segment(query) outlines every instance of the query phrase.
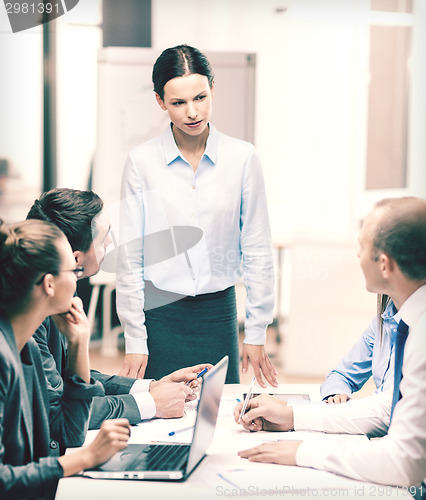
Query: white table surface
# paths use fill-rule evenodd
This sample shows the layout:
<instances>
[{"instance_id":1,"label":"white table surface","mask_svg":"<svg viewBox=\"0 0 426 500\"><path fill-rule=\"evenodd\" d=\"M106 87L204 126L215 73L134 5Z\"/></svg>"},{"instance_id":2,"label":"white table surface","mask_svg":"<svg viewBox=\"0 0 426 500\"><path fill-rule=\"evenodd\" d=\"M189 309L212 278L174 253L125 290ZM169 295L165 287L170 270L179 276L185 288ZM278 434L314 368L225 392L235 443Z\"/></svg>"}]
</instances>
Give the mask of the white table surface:
<instances>
[{"instance_id":1,"label":"white table surface","mask_svg":"<svg viewBox=\"0 0 426 500\"><path fill-rule=\"evenodd\" d=\"M102 480L77 477L65 478L60 480L55 500L138 500L165 499L206 500L222 498L241 498L322 497L353 499L374 498L411 498L405 490L356 481L329 473L308 468L252 463L238 457L237 452L256 445L265 440L290 439L333 439L333 436L320 433L300 432L278 433L264 432L250 433L234 423L232 412L237 398L242 399L242 395L247 389L247 385L225 385L213 443L209 448L206 457L192 473L186 481L173 483L157 481ZM131 443L170 440L185 441L190 439L190 431L178 433L174 438L168 438L168 431L188 427L195 421L195 405L191 402L183 419L155 420L144 422L132 428ZM319 384L282 384L276 389L272 388L265 390L255 388L255 392L273 392L291 394L308 393L313 402L320 402ZM96 431L89 431L86 443L94 438ZM364 436L344 436L345 439L368 439Z\"/></svg>"}]
</instances>

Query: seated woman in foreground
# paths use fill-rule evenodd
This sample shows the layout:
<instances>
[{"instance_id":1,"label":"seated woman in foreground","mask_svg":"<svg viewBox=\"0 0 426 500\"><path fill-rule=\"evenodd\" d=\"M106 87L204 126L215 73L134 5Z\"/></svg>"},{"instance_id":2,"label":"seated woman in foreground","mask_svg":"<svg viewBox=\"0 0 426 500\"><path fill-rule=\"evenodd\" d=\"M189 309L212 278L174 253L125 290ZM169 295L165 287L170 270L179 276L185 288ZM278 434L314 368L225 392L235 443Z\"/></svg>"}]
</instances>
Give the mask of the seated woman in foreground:
<instances>
[{"instance_id":1,"label":"seated woman in foreground","mask_svg":"<svg viewBox=\"0 0 426 500\"><path fill-rule=\"evenodd\" d=\"M76 264L70 245L61 231L51 224L32 220L8 226L0 222L0 498L5 499L40 498L53 498L58 480L62 477L73 475L84 469L96 466L106 461L117 451L126 448L130 429L127 419L105 421L98 435L90 445L69 455L54 456L57 452L50 447L51 439L57 439L65 432L72 437L74 446L82 445L86 433L92 397L104 392L100 385L91 381L88 355L89 331L88 324L80 299L74 296L76 285ZM64 381L64 391L63 404L50 407L46 383L38 346L31 337L45 317L53 314L63 333L69 337L81 336L85 341L81 343L78 351L68 353L68 367Z\"/></svg>"}]
</instances>

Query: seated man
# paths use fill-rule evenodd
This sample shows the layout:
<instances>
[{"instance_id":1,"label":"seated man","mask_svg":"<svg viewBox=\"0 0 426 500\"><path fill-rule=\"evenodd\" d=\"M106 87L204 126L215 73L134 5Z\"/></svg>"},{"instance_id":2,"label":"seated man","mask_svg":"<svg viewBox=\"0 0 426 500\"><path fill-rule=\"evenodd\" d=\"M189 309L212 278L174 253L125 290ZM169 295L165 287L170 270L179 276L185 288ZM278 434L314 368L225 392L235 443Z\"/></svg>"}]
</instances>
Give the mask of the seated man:
<instances>
[{"instance_id":1,"label":"seated man","mask_svg":"<svg viewBox=\"0 0 426 500\"><path fill-rule=\"evenodd\" d=\"M342 440L329 442L327 447L322 441L284 441L265 444L239 453L241 457L254 461L304 466L325 470L359 480L388 485L408 487L415 498L426 498L425 485L419 486L426 477L426 248L426 200L411 197L381 200L365 219L359 237L359 258L369 291L389 295L398 310L400 318L395 344L394 389L340 405L326 404L290 407L275 398L264 396L252 399L248 406L249 411L242 417L242 425L251 431L266 430L311 430L332 433L365 434L371 437L383 437L375 440L354 442ZM243 405L238 404L235 410L235 419L239 417Z\"/></svg>"},{"instance_id":2,"label":"seated man","mask_svg":"<svg viewBox=\"0 0 426 500\"><path fill-rule=\"evenodd\" d=\"M196 366L179 370L157 381L106 375L92 370L91 374L93 378L100 381L104 387L106 395L93 398L89 429L97 429L105 419L126 417L133 426L142 420L154 417L171 418L183 416L185 402L195 398L193 390L197 387L196 376L204 367L211 368L211 364L201 364ZM94 192L65 189L55 189L41 195L35 202L27 215L27 219L39 219L53 223L62 230L70 242L78 267L82 269L80 278L92 276L97 273L111 239L109 234L110 226L103 209L103 202ZM78 349L79 345L74 345L61 334L52 319L48 316L34 335L41 352L52 404L59 404L63 389L62 373L66 367L67 351ZM184 383L193 380L189 386ZM60 445L67 446L67 442Z\"/></svg>"}]
</instances>

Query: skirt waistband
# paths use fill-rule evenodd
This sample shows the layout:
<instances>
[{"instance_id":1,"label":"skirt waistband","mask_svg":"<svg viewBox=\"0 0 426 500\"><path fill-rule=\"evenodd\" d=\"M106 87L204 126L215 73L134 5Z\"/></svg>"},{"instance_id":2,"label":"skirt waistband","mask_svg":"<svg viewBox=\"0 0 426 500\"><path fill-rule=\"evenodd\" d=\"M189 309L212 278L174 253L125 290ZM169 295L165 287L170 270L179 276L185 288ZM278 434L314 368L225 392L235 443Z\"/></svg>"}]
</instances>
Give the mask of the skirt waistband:
<instances>
[{"instance_id":1,"label":"skirt waistband","mask_svg":"<svg viewBox=\"0 0 426 500\"><path fill-rule=\"evenodd\" d=\"M170 302L180 301L191 302L199 302L218 299L224 299L228 296L232 296L235 292L235 285L231 286L223 290L190 296L183 295L168 291L163 290L158 288L150 281L145 281L145 293L147 296L151 296L151 298L160 297L169 297L171 298Z\"/></svg>"}]
</instances>

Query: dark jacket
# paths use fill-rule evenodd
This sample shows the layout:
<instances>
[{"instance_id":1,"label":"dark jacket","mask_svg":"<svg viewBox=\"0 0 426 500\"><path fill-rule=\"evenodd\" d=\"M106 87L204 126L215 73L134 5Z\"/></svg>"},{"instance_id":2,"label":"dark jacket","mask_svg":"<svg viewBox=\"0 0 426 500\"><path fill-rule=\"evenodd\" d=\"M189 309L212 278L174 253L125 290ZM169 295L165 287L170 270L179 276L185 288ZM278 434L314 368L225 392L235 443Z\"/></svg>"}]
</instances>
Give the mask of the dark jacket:
<instances>
[{"instance_id":1,"label":"dark jacket","mask_svg":"<svg viewBox=\"0 0 426 500\"><path fill-rule=\"evenodd\" d=\"M80 445L84 442L92 397L103 390L98 383L88 384L68 370L64 373L63 406L50 408L48 392L38 345L31 338L20 353L17 348L12 328L7 318L0 317L0 499L53 498L58 479L62 477L63 471L55 454L56 450L51 448L52 440L60 440L64 432L75 445Z\"/></svg>"},{"instance_id":2,"label":"dark jacket","mask_svg":"<svg viewBox=\"0 0 426 500\"><path fill-rule=\"evenodd\" d=\"M89 429L98 429L105 419L119 418L123 417L128 419L131 425L135 425L141 421L140 413L135 400L129 392L135 380L132 378L106 375L93 370L90 375L104 386L105 395L93 398L92 409L89 424ZM66 338L57 328L52 319L48 317L34 334L34 338L39 346L43 362L43 365L47 380L51 404L56 405L60 403L63 390L63 374L67 364L67 349ZM67 440L60 443L62 447L74 446Z\"/></svg>"}]
</instances>

